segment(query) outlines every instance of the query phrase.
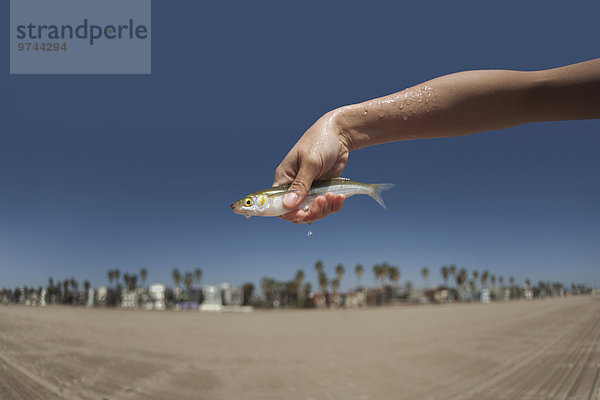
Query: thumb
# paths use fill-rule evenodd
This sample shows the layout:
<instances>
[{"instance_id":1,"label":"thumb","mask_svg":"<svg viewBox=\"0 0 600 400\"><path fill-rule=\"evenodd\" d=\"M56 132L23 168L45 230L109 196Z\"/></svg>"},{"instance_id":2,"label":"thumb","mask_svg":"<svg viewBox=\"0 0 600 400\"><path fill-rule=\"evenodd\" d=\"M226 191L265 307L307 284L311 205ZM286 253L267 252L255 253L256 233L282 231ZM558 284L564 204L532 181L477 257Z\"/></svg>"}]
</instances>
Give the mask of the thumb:
<instances>
[{"instance_id":1,"label":"thumb","mask_svg":"<svg viewBox=\"0 0 600 400\"><path fill-rule=\"evenodd\" d=\"M287 191L289 191L284 198L283 203L286 208L293 209L299 205L303 201L307 194L316 175L314 169L305 162L301 165L297 175Z\"/></svg>"}]
</instances>

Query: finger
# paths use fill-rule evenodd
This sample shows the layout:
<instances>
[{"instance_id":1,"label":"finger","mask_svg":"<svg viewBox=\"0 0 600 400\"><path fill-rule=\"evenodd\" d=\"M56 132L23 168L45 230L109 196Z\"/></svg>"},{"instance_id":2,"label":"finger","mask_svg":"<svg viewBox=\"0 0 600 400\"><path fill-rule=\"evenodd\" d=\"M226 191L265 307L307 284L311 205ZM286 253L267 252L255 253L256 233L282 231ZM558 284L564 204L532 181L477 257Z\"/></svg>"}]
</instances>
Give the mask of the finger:
<instances>
[{"instance_id":1,"label":"finger","mask_svg":"<svg viewBox=\"0 0 600 400\"><path fill-rule=\"evenodd\" d=\"M296 224L303 223L310 223L323 218L330 214L338 212L343 205L345 198L344 194L336 195L329 192L323 196L319 196L314 199L308 211L298 210L294 210L279 217L285 220Z\"/></svg>"},{"instance_id":2,"label":"finger","mask_svg":"<svg viewBox=\"0 0 600 400\"><path fill-rule=\"evenodd\" d=\"M287 164L285 159L278 167L275 172L274 178L272 186L279 186L288 183L292 182L295 175L295 171L294 171L288 167L288 162Z\"/></svg>"},{"instance_id":3,"label":"finger","mask_svg":"<svg viewBox=\"0 0 600 400\"><path fill-rule=\"evenodd\" d=\"M315 164L309 161L303 161L297 175L289 188L290 192L284 198L283 203L286 208L292 209L298 206L304 199L310 188L313 181L317 174L317 168Z\"/></svg>"},{"instance_id":4,"label":"finger","mask_svg":"<svg viewBox=\"0 0 600 400\"><path fill-rule=\"evenodd\" d=\"M308 213L305 219L305 222L310 223L323 218L335 212L340 210L334 211L334 205L336 196L332 193L327 193L324 197L324 201L321 201L316 204L315 208L311 208ZM338 203L341 199L343 202L343 196L342 198L338 198Z\"/></svg>"},{"instance_id":5,"label":"finger","mask_svg":"<svg viewBox=\"0 0 600 400\"><path fill-rule=\"evenodd\" d=\"M303 222L310 223L315 221L324 217L327 213L328 205L327 207L328 200L326 196L317 196L313 201L308 211L306 216L303 218Z\"/></svg>"},{"instance_id":6,"label":"finger","mask_svg":"<svg viewBox=\"0 0 600 400\"><path fill-rule=\"evenodd\" d=\"M345 195L341 194L334 196L332 207L332 213L336 213L340 211L344 203L345 199Z\"/></svg>"}]
</instances>

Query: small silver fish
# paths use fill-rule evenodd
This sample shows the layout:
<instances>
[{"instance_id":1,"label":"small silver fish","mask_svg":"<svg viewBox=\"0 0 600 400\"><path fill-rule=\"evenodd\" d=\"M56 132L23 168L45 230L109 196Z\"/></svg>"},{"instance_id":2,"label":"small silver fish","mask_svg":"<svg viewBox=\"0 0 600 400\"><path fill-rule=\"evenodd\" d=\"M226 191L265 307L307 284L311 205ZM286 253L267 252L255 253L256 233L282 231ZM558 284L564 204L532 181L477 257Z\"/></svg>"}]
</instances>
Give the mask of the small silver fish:
<instances>
[{"instance_id":1,"label":"small silver fish","mask_svg":"<svg viewBox=\"0 0 600 400\"><path fill-rule=\"evenodd\" d=\"M347 198L357 194L364 194L368 195L374 199L385 209L387 209L381 196L382 191L390 189L395 184L369 184L352 181L346 178L332 178L334 179L319 181L314 181L306 197L296 209L301 209L307 212L315 198L330 192L335 195L344 194ZM293 211L284 207L283 200L286 194L290 192L289 189L290 184L273 187L253 193L230 205L232 209L235 213L247 216L279 216L291 211Z\"/></svg>"}]
</instances>

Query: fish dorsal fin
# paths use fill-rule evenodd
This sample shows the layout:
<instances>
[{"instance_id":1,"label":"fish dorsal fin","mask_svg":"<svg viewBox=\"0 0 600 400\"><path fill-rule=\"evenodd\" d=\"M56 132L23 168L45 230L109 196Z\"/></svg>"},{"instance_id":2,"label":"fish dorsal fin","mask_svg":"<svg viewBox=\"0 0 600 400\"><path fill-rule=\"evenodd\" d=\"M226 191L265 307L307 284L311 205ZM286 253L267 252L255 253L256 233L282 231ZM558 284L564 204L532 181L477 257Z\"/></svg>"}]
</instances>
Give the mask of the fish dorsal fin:
<instances>
[{"instance_id":1,"label":"fish dorsal fin","mask_svg":"<svg viewBox=\"0 0 600 400\"><path fill-rule=\"evenodd\" d=\"M337 178L337 179L349 181L352 180L350 178L340 177Z\"/></svg>"}]
</instances>

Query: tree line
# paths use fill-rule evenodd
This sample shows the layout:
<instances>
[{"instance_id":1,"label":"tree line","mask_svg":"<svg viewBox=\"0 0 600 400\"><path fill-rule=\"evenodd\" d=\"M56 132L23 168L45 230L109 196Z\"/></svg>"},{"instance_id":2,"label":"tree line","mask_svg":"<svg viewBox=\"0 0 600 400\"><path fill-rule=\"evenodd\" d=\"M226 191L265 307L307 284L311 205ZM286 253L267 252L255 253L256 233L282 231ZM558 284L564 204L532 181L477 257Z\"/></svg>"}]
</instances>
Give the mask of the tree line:
<instances>
[{"instance_id":1,"label":"tree line","mask_svg":"<svg viewBox=\"0 0 600 400\"><path fill-rule=\"evenodd\" d=\"M320 260L314 264L316 286L305 280L306 276L302 269L297 270L293 278L283 282L269 277L263 277L260 282L262 298L255 295L254 283L248 282L242 285L246 304L271 307L295 307L306 308L315 306L314 295L319 294L327 306L344 296L340 289L346 270L343 264L337 264L331 277L326 273L324 263ZM491 273L487 270L480 271L475 269L469 274L466 268L458 268L455 264L441 265L439 272L443 282L442 288L450 290L460 300L460 293L477 293L483 289L508 290L509 297L516 298L523 296L523 289L530 290L533 297L544 297L553 296L567 291L573 294L589 294L592 290L588 285L572 283L568 288L561 282L538 281L534 286L529 278L524 280L524 286L516 286L514 276L509 276L506 286L504 276ZM378 287L367 289L361 283L365 270L362 264L357 264L353 269L356 280L356 284L351 292L375 293L375 304L384 304L397 299L410 299L415 291L413 283L408 281L403 285L399 285L401 274L399 267L383 262L372 266L373 277L379 283ZM48 302L55 304L85 304L91 285L88 279L84 281L82 287L85 291L79 292L80 284L73 278L56 281L50 277L45 292ZM145 288L148 276L148 270L142 266L138 273L123 273L118 269L107 270L109 305L118 305L120 296L123 290L133 291L140 288ZM188 292L193 286L199 287L203 271L199 268L181 273L178 268L172 268L171 277L175 288L181 288L181 283ZM25 287L12 289L3 288L0 293L0 298L5 302L18 302L24 298L41 298L44 288ZM428 281L430 272L429 267L422 267L420 272L423 279L423 291L429 289Z\"/></svg>"}]
</instances>

